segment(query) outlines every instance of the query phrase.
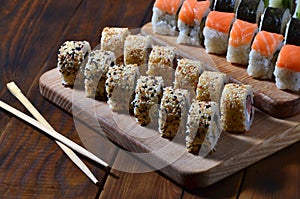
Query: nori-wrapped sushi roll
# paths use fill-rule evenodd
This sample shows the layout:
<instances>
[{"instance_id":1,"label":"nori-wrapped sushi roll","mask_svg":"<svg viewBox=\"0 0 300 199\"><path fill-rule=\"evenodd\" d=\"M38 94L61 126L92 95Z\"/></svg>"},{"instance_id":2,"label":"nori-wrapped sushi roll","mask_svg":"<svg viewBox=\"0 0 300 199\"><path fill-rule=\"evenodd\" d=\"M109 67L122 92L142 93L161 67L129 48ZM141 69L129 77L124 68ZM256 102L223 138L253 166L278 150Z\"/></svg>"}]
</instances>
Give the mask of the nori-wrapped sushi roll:
<instances>
[{"instance_id":1,"label":"nori-wrapped sushi roll","mask_svg":"<svg viewBox=\"0 0 300 199\"><path fill-rule=\"evenodd\" d=\"M240 0L215 0L213 10L223 12L235 12L237 7L238 7Z\"/></svg>"},{"instance_id":2,"label":"nori-wrapped sushi roll","mask_svg":"<svg viewBox=\"0 0 300 199\"><path fill-rule=\"evenodd\" d=\"M264 10L264 4L262 0L241 0L241 1L237 9L236 14L237 19L238 19L252 23L258 23L260 19L260 16L263 14Z\"/></svg>"},{"instance_id":3,"label":"nori-wrapped sushi roll","mask_svg":"<svg viewBox=\"0 0 300 199\"><path fill-rule=\"evenodd\" d=\"M287 25L285 37L285 44L290 44L298 46L300 46L300 19L295 18L291 18Z\"/></svg>"},{"instance_id":4,"label":"nori-wrapped sushi roll","mask_svg":"<svg viewBox=\"0 0 300 199\"><path fill-rule=\"evenodd\" d=\"M272 0L268 1L268 2L266 7L281 8L287 8L291 11L293 11L295 7L295 5L294 0Z\"/></svg>"},{"instance_id":5,"label":"nori-wrapped sushi roll","mask_svg":"<svg viewBox=\"0 0 300 199\"><path fill-rule=\"evenodd\" d=\"M299 0L296 0L294 14L293 13L293 18L297 18L300 19L300 4Z\"/></svg>"},{"instance_id":6,"label":"nori-wrapped sushi roll","mask_svg":"<svg viewBox=\"0 0 300 199\"><path fill-rule=\"evenodd\" d=\"M261 21L259 29L260 31L263 30L269 32L280 34L284 34L287 22L290 20L291 16L289 9L281 8L277 8L270 7L266 8L261 18Z\"/></svg>"}]
</instances>

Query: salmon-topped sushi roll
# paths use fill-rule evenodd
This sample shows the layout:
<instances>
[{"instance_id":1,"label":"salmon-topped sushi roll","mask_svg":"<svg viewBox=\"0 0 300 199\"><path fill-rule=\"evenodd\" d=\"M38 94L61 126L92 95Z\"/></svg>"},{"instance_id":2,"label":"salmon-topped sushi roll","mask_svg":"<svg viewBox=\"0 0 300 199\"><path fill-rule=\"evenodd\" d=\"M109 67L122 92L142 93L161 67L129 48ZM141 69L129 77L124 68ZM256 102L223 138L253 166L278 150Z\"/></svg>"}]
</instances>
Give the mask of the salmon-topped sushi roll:
<instances>
[{"instance_id":1,"label":"salmon-topped sushi roll","mask_svg":"<svg viewBox=\"0 0 300 199\"><path fill-rule=\"evenodd\" d=\"M275 77L276 85L279 89L288 89L294 91L299 91L300 89L300 58L299 60L300 54L300 46L290 45L289 46L288 44L283 46L279 54L276 64L274 72Z\"/></svg>"},{"instance_id":2,"label":"salmon-topped sushi roll","mask_svg":"<svg viewBox=\"0 0 300 199\"><path fill-rule=\"evenodd\" d=\"M177 43L184 44L190 44L196 46L200 46L203 41L203 34L202 34L205 22L205 19L208 14L210 10L210 1L185 0L179 13L178 24L179 31L179 35L177 39Z\"/></svg>"},{"instance_id":3,"label":"salmon-topped sushi roll","mask_svg":"<svg viewBox=\"0 0 300 199\"><path fill-rule=\"evenodd\" d=\"M204 39L204 43L206 50L207 53L224 54L226 54L228 46L228 41L230 29L232 24L234 20L235 14L233 13L221 12L215 11L211 11L208 15L206 20L205 27L203 31Z\"/></svg>"},{"instance_id":4,"label":"salmon-topped sushi roll","mask_svg":"<svg viewBox=\"0 0 300 199\"><path fill-rule=\"evenodd\" d=\"M265 31L260 31L255 37L253 42L249 56L249 64L247 70L248 75L254 77L254 78L265 79L271 79L274 71L274 67L276 60L276 52L280 50L283 44L284 37L280 34L273 33Z\"/></svg>"},{"instance_id":5,"label":"salmon-topped sushi roll","mask_svg":"<svg viewBox=\"0 0 300 199\"><path fill-rule=\"evenodd\" d=\"M228 62L246 65L248 65L249 55L252 41L258 29L258 27L256 23L249 23L249 22L237 19L234 23L231 30L230 35L228 48L227 55L226 57Z\"/></svg>"},{"instance_id":6,"label":"salmon-topped sushi roll","mask_svg":"<svg viewBox=\"0 0 300 199\"><path fill-rule=\"evenodd\" d=\"M177 23L178 13L182 4L184 0L156 0L154 4L153 11L153 15L151 20L152 24L153 31L160 34L165 35L172 35L172 36L176 35L176 31Z\"/></svg>"}]
</instances>

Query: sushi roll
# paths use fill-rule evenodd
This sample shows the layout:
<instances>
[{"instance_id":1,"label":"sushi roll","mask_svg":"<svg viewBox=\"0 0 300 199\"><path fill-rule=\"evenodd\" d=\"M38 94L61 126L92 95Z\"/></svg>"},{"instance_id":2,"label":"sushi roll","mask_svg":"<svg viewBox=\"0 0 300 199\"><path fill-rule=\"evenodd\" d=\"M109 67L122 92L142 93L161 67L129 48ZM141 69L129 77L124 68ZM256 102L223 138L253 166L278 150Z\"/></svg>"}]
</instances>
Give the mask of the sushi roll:
<instances>
[{"instance_id":1,"label":"sushi roll","mask_svg":"<svg viewBox=\"0 0 300 199\"><path fill-rule=\"evenodd\" d=\"M196 46L200 46L203 42L203 34L202 34L205 22L205 19L208 14L210 10L210 1L185 0L179 13L178 26L179 30L179 34L177 39L177 43L182 44L188 44Z\"/></svg>"},{"instance_id":2,"label":"sushi roll","mask_svg":"<svg viewBox=\"0 0 300 199\"><path fill-rule=\"evenodd\" d=\"M110 51L96 50L95 50L90 53L84 72L85 78L84 85L85 83L85 93L86 97L105 99L106 95L105 88L106 74L109 68L110 67L115 65L116 61L116 59L114 53Z\"/></svg>"},{"instance_id":3,"label":"sushi roll","mask_svg":"<svg viewBox=\"0 0 300 199\"><path fill-rule=\"evenodd\" d=\"M261 17L261 20L259 28L260 31L265 31L284 35L287 22L290 20L291 16L289 9L281 8L279 8L267 7Z\"/></svg>"},{"instance_id":4,"label":"sushi roll","mask_svg":"<svg viewBox=\"0 0 300 199\"><path fill-rule=\"evenodd\" d=\"M213 10L223 12L236 12L236 10L240 2L240 0L215 0Z\"/></svg>"},{"instance_id":5,"label":"sushi roll","mask_svg":"<svg viewBox=\"0 0 300 199\"><path fill-rule=\"evenodd\" d=\"M241 133L245 132L249 130L253 121L254 115L254 110L252 105L253 103L253 93L251 85L240 85L232 83L225 85L223 93L222 93L220 110L221 114L221 120L222 128L224 131L236 133Z\"/></svg>"},{"instance_id":6,"label":"sushi roll","mask_svg":"<svg viewBox=\"0 0 300 199\"><path fill-rule=\"evenodd\" d=\"M131 34L128 28L114 27L105 27L102 32L101 35L101 41L100 45L102 50L114 52L115 55L117 60L116 59L117 64L123 64L124 62L124 45L126 37Z\"/></svg>"},{"instance_id":7,"label":"sushi roll","mask_svg":"<svg viewBox=\"0 0 300 199\"><path fill-rule=\"evenodd\" d=\"M283 44L284 37L280 34L273 33L264 31L260 31L255 37L253 42L249 56L249 64L247 68L247 72L249 76L251 76L255 78L264 79L271 79L274 71L274 66L276 61L277 55L277 53L281 48Z\"/></svg>"},{"instance_id":8,"label":"sushi roll","mask_svg":"<svg viewBox=\"0 0 300 199\"><path fill-rule=\"evenodd\" d=\"M279 54L276 64L275 68L274 73L276 84L276 86L280 89L287 89L293 91L299 91L300 89L300 61L299 56L300 58L300 46L290 45L288 44L283 46Z\"/></svg>"},{"instance_id":9,"label":"sushi roll","mask_svg":"<svg viewBox=\"0 0 300 199\"><path fill-rule=\"evenodd\" d=\"M124 47L124 59L125 65L132 64L136 64L139 66L139 70L141 75L146 75L148 56L148 50L152 48L150 37L146 36L138 35L130 35L126 37Z\"/></svg>"},{"instance_id":10,"label":"sushi roll","mask_svg":"<svg viewBox=\"0 0 300 199\"><path fill-rule=\"evenodd\" d=\"M178 13L182 4L184 0L156 0L154 4L153 11L152 19L151 20L152 24L152 28L154 32L159 34L166 35L170 35L175 36L177 33L177 23Z\"/></svg>"},{"instance_id":11,"label":"sushi roll","mask_svg":"<svg viewBox=\"0 0 300 199\"><path fill-rule=\"evenodd\" d=\"M134 115L138 123L144 126L151 124L151 126L158 126L158 110L161 99L163 92L163 81L162 77L148 76L142 76L137 80L137 84L135 90L135 98L133 102L132 102L134 110Z\"/></svg>"},{"instance_id":12,"label":"sushi roll","mask_svg":"<svg viewBox=\"0 0 300 199\"><path fill-rule=\"evenodd\" d=\"M294 11L293 18L295 18L300 19L300 4L299 0L294 1L296 2L295 10Z\"/></svg>"},{"instance_id":13,"label":"sushi roll","mask_svg":"<svg viewBox=\"0 0 300 199\"><path fill-rule=\"evenodd\" d=\"M190 107L188 115L187 123L186 140L186 145L188 152L205 157L208 153L213 151L216 144L221 133L221 127L219 105L215 102L207 102L194 100Z\"/></svg>"},{"instance_id":14,"label":"sushi roll","mask_svg":"<svg viewBox=\"0 0 300 199\"><path fill-rule=\"evenodd\" d=\"M175 88L179 88L189 90L190 94L192 99L195 94L195 92L197 87L199 76L203 73L204 69L203 63L200 61L192 60L184 58L180 59L178 59L178 61L175 73L175 77L174 86Z\"/></svg>"},{"instance_id":15,"label":"sushi roll","mask_svg":"<svg viewBox=\"0 0 300 199\"><path fill-rule=\"evenodd\" d=\"M163 96L161 102L159 112L159 131L160 135L164 138L166 138L172 140L177 134L180 138L181 137L185 136L186 128L186 124L187 116L189 108L189 94L187 90L181 89L175 89L171 87L166 87L163 92Z\"/></svg>"},{"instance_id":16,"label":"sushi roll","mask_svg":"<svg viewBox=\"0 0 300 199\"><path fill-rule=\"evenodd\" d=\"M268 3L268 7L281 8L288 8L290 11L294 10L294 0L269 0Z\"/></svg>"},{"instance_id":17,"label":"sushi roll","mask_svg":"<svg viewBox=\"0 0 300 199\"><path fill-rule=\"evenodd\" d=\"M153 46L153 48L149 56L148 65L147 75L152 76L162 76L165 86L172 86L174 77L174 71L173 66L174 68L174 62L176 62L176 58L175 49L174 47L164 46Z\"/></svg>"},{"instance_id":18,"label":"sushi roll","mask_svg":"<svg viewBox=\"0 0 300 199\"><path fill-rule=\"evenodd\" d=\"M256 23L252 23L238 19L236 19L234 23L230 32L230 35L228 47L227 54L226 58L228 62L245 65L248 65L250 49L251 49L251 44L256 33L258 29L258 27Z\"/></svg>"},{"instance_id":19,"label":"sushi roll","mask_svg":"<svg viewBox=\"0 0 300 199\"><path fill-rule=\"evenodd\" d=\"M295 18L291 18L287 25L285 37L285 44L289 44L293 45L300 46L300 19Z\"/></svg>"},{"instance_id":20,"label":"sushi roll","mask_svg":"<svg viewBox=\"0 0 300 199\"><path fill-rule=\"evenodd\" d=\"M207 53L224 54L226 54L228 46L228 42L230 29L232 24L234 20L235 14L233 13L220 12L216 11L212 11L208 14L207 18L203 32L204 38L204 43L206 50Z\"/></svg>"},{"instance_id":21,"label":"sushi roll","mask_svg":"<svg viewBox=\"0 0 300 199\"><path fill-rule=\"evenodd\" d=\"M204 71L200 77L197 86L196 95L196 99L199 101L213 101L218 103L219 105L222 92L225 85L228 82L226 74L220 72Z\"/></svg>"},{"instance_id":22,"label":"sushi roll","mask_svg":"<svg viewBox=\"0 0 300 199\"><path fill-rule=\"evenodd\" d=\"M62 81L62 85L66 86L67 87L73 87L75 82L76 77L78 81L83 82L84 80L83 70L84 68L84 61L91 51L91 48L89 42L85 41L66 41L60 46L58 54L57 66L61 75Z\"/></svg>"},{"instance_id":23,"label":"sushi roll","mask_svg":"<svg viewBox=\"0 0 300 199\"><path fill-rule=\"evenodd\" d=\"M133 108L131 104L132 101L134 97L134 93L136 82L139 76L138 66L134 65L116 65L108 68L107 77L105 84L105 88L107 95L109 108L113 111L120 112L127 112L131 113Z\"/></svg>"},{"instance_id":24,"label":"sushi roll","mask_svg":"<svg viewBox=\"0 0 300 199\"><path fill-rule=\"evenodd\" d=\"M252 23L259 23L260 18L264 11L264 4L263 0L241 0L236 12L236 18L238 19Z\"/></svg>"}]
</instances>

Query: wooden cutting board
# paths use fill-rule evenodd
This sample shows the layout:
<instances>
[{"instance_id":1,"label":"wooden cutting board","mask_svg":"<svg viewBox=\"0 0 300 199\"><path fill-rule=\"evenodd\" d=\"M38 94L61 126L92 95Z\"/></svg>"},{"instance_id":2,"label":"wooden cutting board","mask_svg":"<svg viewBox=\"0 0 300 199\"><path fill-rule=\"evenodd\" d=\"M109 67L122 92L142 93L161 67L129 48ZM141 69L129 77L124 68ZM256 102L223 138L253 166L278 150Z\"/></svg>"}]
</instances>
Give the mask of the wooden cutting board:
<instances>
[{"instance_id":1,"label":"wooden cutting board","mask_svg":"<svg viewBox=\"0 0 300 199\"><path fill-rule=\"evenodd\" d=\"M300 113L300 92L292 92L280 90L276 87L274 80L271 81L254 79L247 74L246 70L246 66L236 65L231 64L226 61L225 55L223 56L211 54L206 54L204 47L196 47L184 45L177 44L176 41L177 37L169 36L165 36L153 33L151 23L147 23L141 30L142 34L150 36L154 42L158 45L166 45L173 46L177 48L177 53L181 56L193 59L200 60L205 63L209 70L217 70L227 74L232 82L237 82L245 84L249 84L253 86L254 92L254 105L258 108L262 110L272 116L278 118L282 118L294 116Z\"/></svg>"},{"instance_id":2,"label":"wooden cutting board","mask_svg":"<svg viewBox=\"0 0 300 199\"><path fill-rule=\"evenodd\" d=\"M52 102L88 125L95 130L95 136L106 136L116 144L122 146L125 150L136 153L135 155L140 158L155 169L164 164L164 167L158 169L172 179L186 188L195 189L210 185L286 147L300 140L300 115L295 116L287 119L280 119L272 117L256 109L255 114L254 121L250 131L241 135L222 132L216 147L216 152L210 154L204 158L190 154L186 151L184 146L179 143L174 143L160 137L158 130L139 126L131 115L115 113L110 110L106 102L99 101L85 97L83 90L66 88L62 86L59 71L55 68L43 74L40 78L40 91L43 96ZM101 143L94 145L85 145L90 151L110 149L101 147ZM86 142L83 140L94 139L77 129L78 133L84 143L95 143L93 142ZM113 143L110 147L117 147Z\"/></svg>"}]
</instances>

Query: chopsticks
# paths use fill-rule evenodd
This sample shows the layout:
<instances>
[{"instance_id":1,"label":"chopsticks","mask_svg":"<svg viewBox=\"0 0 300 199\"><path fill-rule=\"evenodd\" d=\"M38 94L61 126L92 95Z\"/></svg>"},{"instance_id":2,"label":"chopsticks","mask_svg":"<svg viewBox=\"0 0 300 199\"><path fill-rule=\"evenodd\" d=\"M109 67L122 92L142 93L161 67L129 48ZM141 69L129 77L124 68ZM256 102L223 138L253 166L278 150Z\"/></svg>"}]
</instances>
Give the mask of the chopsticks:
<instances>
[{"instance_id":1,"label":"chopsticks","mask_svg":"<svg viewBox=\"0 0 300 199\"><path fill-rule=\"evenodd\" d=\"M7 86L11 93L24 105L37 120L37 121L23 113L1 101L0 102L0 107L1 107L11 113L38 128L46 133L56 139L55 141L59 146L77 166L88 176L93 183L97 184L99 182L96 178L85 164L81 160L70 148L77 152L94 161L105 167L108 167L108 164L82 147L55 131L52 127L38 111L23 94L16 84L13 82L9 82Z\"/></svg>"}]
</instances>

